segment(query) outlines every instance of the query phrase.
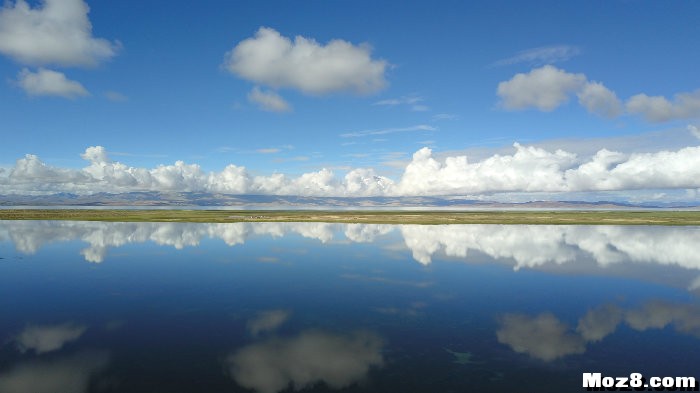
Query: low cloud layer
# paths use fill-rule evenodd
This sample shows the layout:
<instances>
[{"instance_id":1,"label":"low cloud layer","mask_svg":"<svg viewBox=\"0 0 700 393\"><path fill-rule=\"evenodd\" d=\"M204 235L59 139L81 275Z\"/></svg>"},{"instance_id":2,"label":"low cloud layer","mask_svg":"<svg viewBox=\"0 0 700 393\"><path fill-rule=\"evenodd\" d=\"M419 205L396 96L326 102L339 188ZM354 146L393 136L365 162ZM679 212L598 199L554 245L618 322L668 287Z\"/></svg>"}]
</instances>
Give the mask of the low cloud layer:
<instances>
[{"instance_id":1,"label":"low cloud layer","mask_svg":"<svg viewBox=\"0 0 700 393\"><path fill-rule=\"evenodd\" d=\"M575 154L561 150L551 151L532 146L524 146L516 143L512 154L498 154L471 163L466 156L452 156L438 162L430 148L422 148L415 153L397 181L377 174L373 168L352 168L341 179L328 169L303 174L297 177L275 174L268 176L253 176L243 167L230 164L219 172L204 172L199 165L177 161L173 164L147 168L132 167L110 159L105 148L100 146L88 147L81 156L89 164L81 170L53 167L43 162L39 157L29 154L17 161L14 167L0 173L0 194L37 194L59 192L78 193L148 191L209 192L233 194L253 194L354 197L367 196L400 196L467 195L512 192L574 192L700 188L700 146L689 146L678 150L628 154L602 149L590 157L579 157Z\"/></svg>"},{"instance_id":2,"label":"low cloud layer","mask_svg":"<svg viewBox=\"0 0 700 393\"><path fill-rule=\"evenodd\" d=\"M324 45L310 38L296 36L293 40L282 35L272 28L261 27L254 36L238 43L225 57L224 65L227 70L244 79L275 88L292 88L310 94L323 94L341 91L349 91L359 93L370 93L380 90L386 85L385 74L388 64L385 60L372 59L369 46L365 45L356 45L340 39L332 40Z\"/></svg>"},{"instance_id":3,"label":"low cloud layer","mask_svg":"<svg viewBox=\"0 0 700 393\"><path fill-rule=\"evenodd\" d=\"M568 72L549 65L533 69L527 73L518 73L509 80L498 83L497 94L501 99L501 105L507 110L519 110L533 108L548 112L568 102L570 97L575 94L579 103L590 112L603 117L613 118L624 113L640 115L649 122L661 122L696 118L700 117L700 89L676 94L672 100L662 96L649 96L642 93L632 96L623 103L614 92L601 83L589 80L584 74Z\"/></svg>"}]
</instances>

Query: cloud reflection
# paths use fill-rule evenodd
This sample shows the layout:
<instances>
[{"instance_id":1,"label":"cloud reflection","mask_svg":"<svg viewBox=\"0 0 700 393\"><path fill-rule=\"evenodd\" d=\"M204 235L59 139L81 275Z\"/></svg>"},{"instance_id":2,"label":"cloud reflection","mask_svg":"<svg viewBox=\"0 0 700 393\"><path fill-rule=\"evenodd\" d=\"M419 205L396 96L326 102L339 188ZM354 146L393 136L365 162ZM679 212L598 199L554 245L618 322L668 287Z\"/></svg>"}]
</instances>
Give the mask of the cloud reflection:
<instances>
[{"instance_id":1,"label":"cloud reflection","mask_svg":"<svg viewBox=\"0 0 700 393\"><path fill-rule=\"evenodd\" d=\"M258 334L272 331L276 329L287 321L291 314L291 312L287 310L271 310L258 313L255 319L248 322L247 326L248 330L253 336L257 336Z\"/></svg>"},{"instance_id":2,"label":"cloud reflection","mask_svg":"<svg viewBox=\"0 0 700 393\"><path fill-rule=\"evenodd\" d=\"M25 352L31 350L38 354L59 350L67 343L77 340L86 330L85 326L66 323L65 324L41 326L28 326L15 338L20 352Z\"/></svg>"},{"instance_id":3,"label":"cloud reflection","mask_svg":"<svg viewBox=\"0 0 700 393\"><path fill-rule=\"evenodd\" d=\"M616 331L619 325L623 323L635 330L642 331L653 329L663 329L672 325L677 332L691 335L700 338L700 306L695 304L675 304L659 300L653 300L635 309L626 310L614 304L606 304L588 311L579 321L575 331L550 313L544 313L534 317L521 314L506 314L499 319L499 328L496 333L499 342L509 346L514 352L526 354L534 358L548 362L568 355L585 353L586 345L601 341Z\"/></svg>"},{"instance_id":4,"label":"cloud reflection","mask_svg":"<svg viewBox=\"0 0 700 393\"><path fill-rule=\"evenodd\" d=\"M604 267L624 262L672 265L695 270L700 270L700 227L631 226L503 225L405 225L308 223L225 223L211 224L189 223L122 223L54 221L3 221L0 226L0 240L11 240L19 252L32 254L46 244L80 239L89 245L80 253L90 262L103 262L109 248L133 243L149 242L178 249L196 246L204 239L220 239L230 246L242 245L250 238L262 236L282 237L294 234L327 243L342 235L351 242L373 242L399 234L414 260L425 265L430 264L434 257L442 255L462 259L484 255L507 264L512 264L514 269L536 268L546 265L564 265L576 261L589 260ZM699 283L690 283L689 288L700 288Z\"/></svg>"},{"instance_id":5,"label":"cloud reflection","mask_svg":"<svg viewBox=\"0 0 700 393\"><path fill-rule=\"evenodd\" d=\"M295 392L322 382L332 389L345 388L364 379L371 368L382 366L384 361L381 352L384 343L379 337L371 333L362 331L346 335L310 330L290 338L273 338L241 348L227 358L226 365L231 377L241 386L263 393L276 393L291 387Z\"/></svg>"},{"instance_id":6,"label":"cloud reflection","mask_svg":"<svg viewBox=\"0 0 700 393\"><path fill-rule=\"evenodd\" d=\"M88 391L90 380L93 375L106 367L109 361L109 356L107 352L96 351L92 352L83 352L75 355L49 360L33 360L19 365L0 375L0 392L7 393L54 393L58 392L65 393L84 393Z\"/></svg>"}]
</instances>

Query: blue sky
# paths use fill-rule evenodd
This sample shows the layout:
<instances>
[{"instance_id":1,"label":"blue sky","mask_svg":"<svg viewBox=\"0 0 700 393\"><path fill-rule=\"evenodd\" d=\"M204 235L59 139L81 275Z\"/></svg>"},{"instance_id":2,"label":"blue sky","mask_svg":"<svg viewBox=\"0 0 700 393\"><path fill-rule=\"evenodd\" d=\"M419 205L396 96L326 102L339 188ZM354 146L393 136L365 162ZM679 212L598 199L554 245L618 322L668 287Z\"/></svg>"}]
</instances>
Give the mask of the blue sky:
<instances>
[{"instance_id":1,"label":"blue sky","mask_svg":"<svg viewBox=\"0 0 700 393\"><path fill-rule=\"evenodd\" d=\"M461 2L232 2L136 1L102 2L76 0L10 1L0 10L0 135L0 193L126 191L140 189L322 195L533 195L569 195L610 193L623 198L698 198L700 172L700 76L697 72L700 4L696 2L587 1L526 3L517 1Z\"/></svg>"}]
</instances>

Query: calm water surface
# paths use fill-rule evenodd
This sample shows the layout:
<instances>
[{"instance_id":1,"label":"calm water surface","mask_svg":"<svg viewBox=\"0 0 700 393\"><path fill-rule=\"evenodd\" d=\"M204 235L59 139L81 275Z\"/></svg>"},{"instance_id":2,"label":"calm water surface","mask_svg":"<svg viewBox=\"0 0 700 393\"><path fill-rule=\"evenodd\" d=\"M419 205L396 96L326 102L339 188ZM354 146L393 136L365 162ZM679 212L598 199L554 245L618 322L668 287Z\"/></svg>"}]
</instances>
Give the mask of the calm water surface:
<instances>
[{"instance_id":1,"label":"calm water surface","mask_svg":"<svg viewBox=\"0 0 700 393\"><path fill-rule=\"evenodd\" d=\"M646 376L700 376L700 227L669 227L455 225L445 226L290 223L188 224L174 223L118 223L51 221L0 221L0 393L166 392L438 392L581 391L582 372L597 372L616 377L639 371Z\"/></svg>"}]
</instances>

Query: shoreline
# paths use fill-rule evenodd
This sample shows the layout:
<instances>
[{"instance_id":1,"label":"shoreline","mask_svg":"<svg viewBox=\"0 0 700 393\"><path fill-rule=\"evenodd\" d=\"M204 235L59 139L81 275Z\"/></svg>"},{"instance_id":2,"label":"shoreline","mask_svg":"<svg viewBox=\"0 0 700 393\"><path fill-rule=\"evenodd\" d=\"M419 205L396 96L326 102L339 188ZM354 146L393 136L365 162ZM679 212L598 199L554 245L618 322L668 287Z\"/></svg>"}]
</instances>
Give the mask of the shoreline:
<instances>
[{"instance_id":1,"label":"shoreline","mask_svg":"<svg viewBox=\"0 0 700 393\"><path fill-rule=\"evenodd\" d=\"M125 222L184 222L217 223L254 222L318 222L341 223L404 224L424 224L428 225L449 224L512 224L535 225L649 225L700 226L700 211L679 211L577 210L569 211L553 210L531 211L419 211L391 210L364 211L360 210L186 210L174 209L168 210L128 209L9 209L0 211L0 220L59 220Z\"/></svg>"}]
</instances>

